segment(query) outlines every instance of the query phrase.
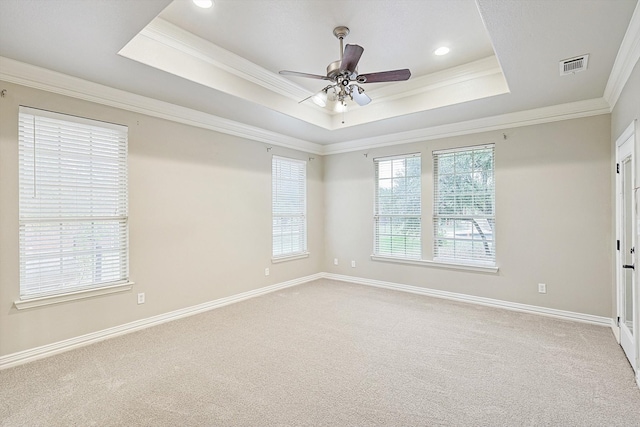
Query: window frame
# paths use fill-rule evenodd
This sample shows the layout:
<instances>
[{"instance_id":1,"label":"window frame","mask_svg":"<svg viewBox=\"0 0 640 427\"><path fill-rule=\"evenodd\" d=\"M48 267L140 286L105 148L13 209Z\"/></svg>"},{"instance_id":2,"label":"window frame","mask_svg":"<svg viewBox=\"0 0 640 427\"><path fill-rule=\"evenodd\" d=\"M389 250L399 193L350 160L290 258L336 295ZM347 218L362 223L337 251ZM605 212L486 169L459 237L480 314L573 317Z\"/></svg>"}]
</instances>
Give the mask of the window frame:
<instances>
[{"instance_id":1,"label":"window frame","mask_svg":"<svg viewBox=\"0 0 640 427\"><path fill-rule=\"evenodd\" d=\"M478 266L496 267L497 263L496 253L495 176L495 144L482 144L482 145L463 147L433 151L433 176L434 194L432 226L433 230L433 262L452 264ZM454 197L469 197L473 200L477 199L490 204L490 214L484 213L472 212L465 214L445 213L437 212L442 201L441 196L445 193L440 190L440 177L444 175L454 177L453 181L458 183L457 177L467 177L469 181L474 179L472 175L484 172L491 175L487 178L490 188L485 188L481 191L472 191L463 193L457 192L452 193ZM476 153L490 151L490 168L478 169L472 165L470 170L456 173L456 156L463 154L471 154L473 160ZM438 165L438 160L444 156L453 156L453 173L442 174ZM439 237L439 226L442 220L453 222L453 237ZM462 222L468 222L470 232L464 237L456 237L456 226ZM453 254L440 255L440 246L443 241L453 242ZM460 256L456 247L458 243L471 244L471 255L464 256L465 251L460 249ZM479 241L486 256L477 257L474 253L474 245L479 247ZM480 237L480 242L476 237L476 233ZM490 229L490 240L487 236Z\"/></svg>"},{"instance_id":2,"label":"window frame","mask_svg":"<svg viewBox=\"0 0 640 427\"><path fill-rule=\"evenodd\" d=\"M417 261L422 258L422 184L422 157L420 152L383 157L374 158L374 196L373 229L373 257L382 257L392 259ZM381 180L391 180L391 189L395 179L403 179L406 191L406 181L413 178L418 184L418 191L411 194L418 197L408 211L397 213L384 213L385 207L380 198L380 188ZM405 161L405 170L407 169L406 160L418 158L419 173L415 175L397 177L393 176L393 162L400 160ZM407 248L407 238L410 233L400 234L393 234L393 222L398 219L413 223L414 228L410 228L413 233L412 240L417 239L417 244L410 245L417 249ZM394 236L404 240L405 244L404 253L394 253L393 244ZM391 175L387 177L381 177L380 167L382 162L391 162L390 169ZM388 236L391 243L388 252L381 248L380 236ZM382 219L386 219L389 225L387 234L381 231ZM405 192L405 201L411 197ZM411 212L411 208L417 207L417 211Z\"/></svg>"},{"instance_id":3,"label":"window frame","mask_svg":"<svg viewBox=\"0 0 640 427\"><path fill-rule=\"evenodd\" d=\"M15 302L17 308L22 309L105 294L130 290L133 284L129 279L128 204L128 127L111 123L28 107L20 106L18 127L19 167L19 242L20 300ZM75 278L80 271L76 264L81 257L91 272L90 279L83 280ZM59 272L43 275L45 259L59 266ZM109 204L102 197L103 189L116 194ZM99 161L97 152L106 149L111 159ZM56 242L52 245L42 244L48 238ZM51 176L52 167L59 171L57 176ZM58 128L58 134L46 133ZM104 172L105 168L112 168L112 172ZM58 192L58 196L54 196L51 188ZM101 247L114 242L115 246ZM103 202L108 208L99 207ZM39 228L44 231L33 234Z\"/></svg>"},{"instance_id":4,"label":"window frame","mask_svg":"<svg viewBox=\"0 0 640 427\"><path fill-rule=\"evenodd\" d=\"M280 156L272 155L272 178L271 225L271 255L272 263L275 263L308 257L308 232L307 209L307 161ZM276 205L281 198L278 193L277 190L285 179L279 175L282 166L288 165L297 167L302 166L301 173L299 173L296 181L302 194L298 194L296 198L299 203L296 208L289 211L285 210L280 210L284 207ZM298 228L300 235L296 241L291 240L291 250L285 252L283 240L280 241L280 250L276 251L277 239L288 233L281 232L277 234L276 229L277 229L276 222L279 217L282 221L286 218L298 219L298 225L291 223L290 234L294 235L294 228Z\"/></svg>"}]
</instances>

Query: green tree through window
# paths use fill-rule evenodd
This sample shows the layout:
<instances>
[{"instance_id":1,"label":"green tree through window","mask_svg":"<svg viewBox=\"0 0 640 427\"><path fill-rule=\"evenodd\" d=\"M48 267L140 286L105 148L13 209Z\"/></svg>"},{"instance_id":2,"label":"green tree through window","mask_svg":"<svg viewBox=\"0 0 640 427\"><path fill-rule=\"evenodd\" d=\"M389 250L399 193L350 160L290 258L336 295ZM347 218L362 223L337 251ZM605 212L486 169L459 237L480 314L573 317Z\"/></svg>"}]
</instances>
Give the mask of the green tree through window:
<instances>
[{"instance_id":1,"label":"green tree through window","mask_svg":"<svg viewBox=\"0 0 640 427\"><path fill-rule=\"evenodd\" d=\"M477 262L495 264L495 192L494 169L494 145L486 145L465 149L449 150L434 152L434 180L435 184L434 217L434 258L438 259Z\"/></svg>"}]
</instances>

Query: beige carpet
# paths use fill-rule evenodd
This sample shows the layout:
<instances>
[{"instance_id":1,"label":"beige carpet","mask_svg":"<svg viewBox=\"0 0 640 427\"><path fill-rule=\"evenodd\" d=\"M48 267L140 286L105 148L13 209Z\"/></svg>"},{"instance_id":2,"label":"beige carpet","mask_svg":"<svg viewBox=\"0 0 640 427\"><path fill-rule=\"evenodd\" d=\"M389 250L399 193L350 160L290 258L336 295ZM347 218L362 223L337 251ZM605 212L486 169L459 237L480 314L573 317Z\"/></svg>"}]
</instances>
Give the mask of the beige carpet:
<instances>
[{"instance_id":1,"label":"beige carpet","mask_svg":"<svg viewBox=\"0 0 640 427\"><path fill-rule=\"evenodd\" d=\"M339 426L557 426L640 426L640 394L630 367L609 328L565 321L357 285L322 280L284 290L0 372L0 426L299 426L316 425Z\"/></svg>"}]
</instances>

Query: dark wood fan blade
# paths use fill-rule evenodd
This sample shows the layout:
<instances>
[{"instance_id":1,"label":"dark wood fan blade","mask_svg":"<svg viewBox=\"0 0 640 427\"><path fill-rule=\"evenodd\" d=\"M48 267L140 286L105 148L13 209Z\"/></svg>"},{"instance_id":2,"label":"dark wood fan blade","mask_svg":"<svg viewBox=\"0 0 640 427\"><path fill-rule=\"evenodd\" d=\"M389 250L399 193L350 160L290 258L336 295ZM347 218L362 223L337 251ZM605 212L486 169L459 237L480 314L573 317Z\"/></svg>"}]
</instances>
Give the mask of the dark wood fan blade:
<instances>
[{"instance_id":1,"label":"dark wood fan blade","mask_svg":"<svg viewBox=\"0 0 640 427\"><path fill-rule=\"evenodd\" d=\"M380 72L366 74L362 74L357 77L357 81L360 83L373 83L382 82L401 81L410 79L411 73L409 69L399 69L401 70L396 70Z\"/></svg>"},{"instance_id":2,"label":"dark wood fan blade","mask_svg":"<svg viewBox=\"0 0 640 427\"><path fill-rule=\"evenodd\" d=\"M300 77L311 78L316 79L327 80L331 81L331 79L326 76L317 75L313 74L299 72L283 70L278 72L280 73L278 74Z\"/></svg>"},{"instance_id":3,"label":"dark wood fan blade","mask_svg":"<svg viewBox=\"0 0 640 427\"><path fill-rule=\"evenodd\" d=\"M347 70L352 74L355 70L362 54L364 50L361 46L355 45L347 44L344 50L343 58L341 62L340 70L341 72Z\"/></svg>"}]
</instances>

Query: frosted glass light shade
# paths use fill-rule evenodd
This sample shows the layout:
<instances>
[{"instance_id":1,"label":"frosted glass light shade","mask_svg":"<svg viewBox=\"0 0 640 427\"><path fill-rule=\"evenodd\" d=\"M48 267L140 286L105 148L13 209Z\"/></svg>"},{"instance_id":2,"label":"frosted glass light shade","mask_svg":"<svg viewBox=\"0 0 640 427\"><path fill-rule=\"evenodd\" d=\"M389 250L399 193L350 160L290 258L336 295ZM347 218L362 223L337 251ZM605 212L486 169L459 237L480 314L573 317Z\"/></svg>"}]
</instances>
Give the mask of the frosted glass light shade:
<instances>
[{"instance_id":1,"label":"frosted glass light shade","mask_svg":"<svg viewBox=\"0 0 640 427\"><path fill-rule=\"evenodd\" d=\"M361 93L357 88L356 90L354 90L352 95L354 100L358 105L362 106L366 105L371 102L371 98L362 91Z\"/></svg>"},{"instance_id":2,"label":"frosted glass light shade","mask_svg":"<svg viewBox=\"0 0 640 427\"><path fill-rule=\"evenodd\" d=\"M311 99L317 105L321 107L325 107L327 102L327 94L328 93L323 90L314 95Z\"/></svg>"},{"instance_id":3,"label":"frosted glass light shade","mask_svg":"<svg viewBox=\"0 0 640 427\"><path fill-rule=\"evenodd\" d=\"M348 111L347 110L347 106L346 103L338 101L335 105L334 110L335 111L339 113Z\"/></svg>"},{"instance_id":4,"label":"frosted glass light shade","mask_svg":"<svg viewBox=\"0 0 640 427\"><path fill-rule=\"evenodd\" d=\"M213 5L213 1L211 0L193 0L193 3L197 6L203 8L211 8Z\"/></svg>"}]
</instances>

